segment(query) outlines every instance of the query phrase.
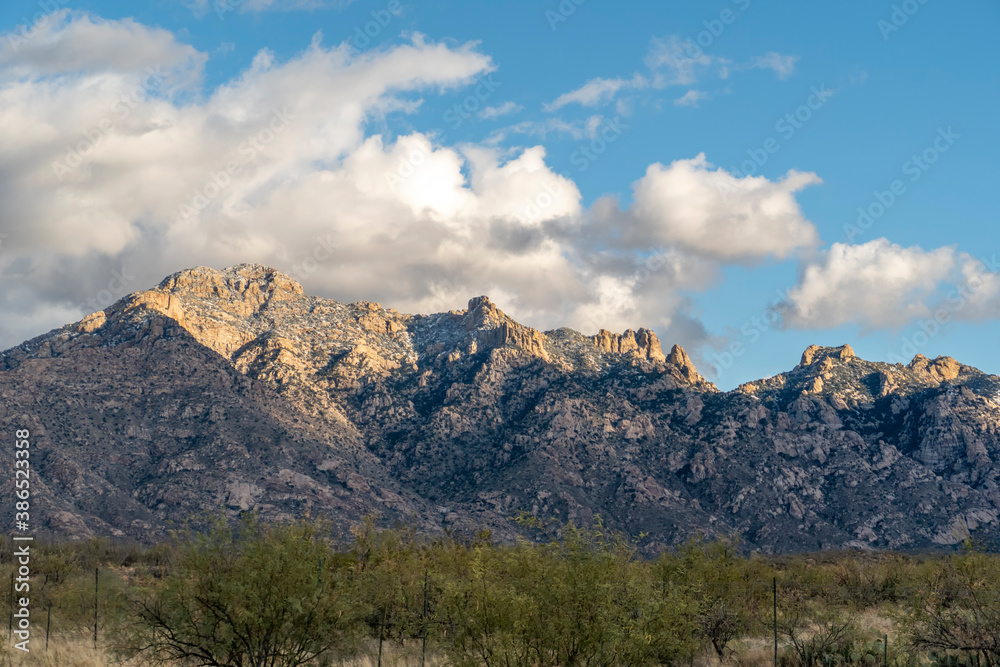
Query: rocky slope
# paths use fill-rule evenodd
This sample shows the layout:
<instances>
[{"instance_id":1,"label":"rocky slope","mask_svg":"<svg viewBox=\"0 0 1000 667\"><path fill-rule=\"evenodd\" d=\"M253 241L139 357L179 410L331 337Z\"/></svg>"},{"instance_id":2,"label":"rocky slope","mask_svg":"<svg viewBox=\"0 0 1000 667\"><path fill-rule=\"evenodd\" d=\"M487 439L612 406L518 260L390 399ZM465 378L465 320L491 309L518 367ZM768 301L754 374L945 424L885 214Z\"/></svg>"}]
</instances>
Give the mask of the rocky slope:
<instances>
[{"instance_id":1,"label":"rocky slope","mask_svg":"<svg viewBox=\"0 0 1000 667\"><path fill-rule=\"evenodd\" d=\"M614 528L650 534L643 546L651 551L701 530L740 534L749 544L770 551L843 547L910 548L955 544L971 531L993 537L999 530L1000 380L946 357L930 360L918 355L907 367L857 359L850 347L806 349L799 366L788 372L722 393L700 376L681 347L664 352L655 334L646 329L586 336L566 328L544 333L514 322L485 297L473 298L465 311L411 316L368 302L345 304L304 294L300 285L267 266L242 265L221 271L201 268L174 273L154 289L130 295L106 310L5 351L0 358L0 417L9 430L27 427L35 434L36 518L45 532L76 537L98 534L155 535L167 525L207 511L258 509L266 516L324 515L345 526L372 511L387 521L409 521L425 531L490 529L511 537L511 516L525 510L555 521L591 522L598 513Z\"/></svg>"}]
</instances>

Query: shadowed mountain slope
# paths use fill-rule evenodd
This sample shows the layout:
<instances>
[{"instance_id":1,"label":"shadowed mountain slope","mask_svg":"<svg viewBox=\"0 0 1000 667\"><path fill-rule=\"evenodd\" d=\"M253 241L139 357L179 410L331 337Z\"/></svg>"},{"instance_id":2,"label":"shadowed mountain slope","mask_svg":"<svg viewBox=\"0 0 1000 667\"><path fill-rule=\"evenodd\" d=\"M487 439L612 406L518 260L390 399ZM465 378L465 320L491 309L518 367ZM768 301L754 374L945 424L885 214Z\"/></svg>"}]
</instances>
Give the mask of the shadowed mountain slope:
<instances>
[{"instance_id":1,"label":"shadowed mountain slope","mask_svg":"<svg viewBox=\"0 0 1000 667\"><path fill-rule=\"evenodd\" d=\"M955 544L971 531L997 533L1000 380L945 356L933 361L918 355L908 366L863 361L849 348L808 348L796 369L722 393L704 379L677 345L666 354L652 330L586 336L566 328L543 333L515 322L485 297L473 298L465 311L409 316L370 302L346 304L306 295L298 284L267 266L242 265L219 271L202 267L173 274L152 290L132 294L105 310L5 351L0 359L0 413L8 429L30 427L34 436L35 520L48 533L79 537L94 533L145 536L202 511L259 509L266 518L326 515L344 527L372 511L387 521L407 520L426 531L487 529L512 537L511 516L524 510L558 522L590 522L599 513L610 526L633 533L647 532L646 550L677 542L697 531L735 533L768 552L843 547L911 548Z\"/></svg>"}]
</instances>

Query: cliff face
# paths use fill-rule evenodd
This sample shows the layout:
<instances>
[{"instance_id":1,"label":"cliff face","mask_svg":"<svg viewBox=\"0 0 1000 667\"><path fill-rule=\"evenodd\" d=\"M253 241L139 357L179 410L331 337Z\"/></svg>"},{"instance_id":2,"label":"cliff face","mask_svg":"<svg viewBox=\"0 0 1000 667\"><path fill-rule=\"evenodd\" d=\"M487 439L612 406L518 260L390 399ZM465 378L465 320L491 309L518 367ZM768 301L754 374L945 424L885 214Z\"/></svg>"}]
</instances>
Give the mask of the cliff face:
<instances>
[{"instance_id":1,"label":"cliff face","mask_svg":"<svg viewBox=\"0 0 1000 667\"><path fill-rule=\"evenodd\" d=\"M523 510L558 521L590 522L598 514L615 529L648 533L647 550L679 541L696 531L735 533L765 551L855 546L904 548L956 544L971 530L991 535L999 531L1000 380L946 357L930 360L919 355L907 367L857 359L850 347L807 349L795 370L724 393L705 380L678 345L665 354L654 332L644 329L586 336L568 329L543 332L518 324L484 297L473 298L465 311L409 316L370 302L345 304L306 295L296 282L266 266L242 265L221 271L199 268L173 274L154 289L130 295L106 310L6 351L0 359L0 414L8 428L30 428L35 435L36 515L47 532L77 537L98 533L145 535L204 511L258 509L269 518L324 514L344 526L373 511L388 521L407 519L427 531L492 529L499 535L513 535L509 517Z\"/></svg>"}]
</instances>

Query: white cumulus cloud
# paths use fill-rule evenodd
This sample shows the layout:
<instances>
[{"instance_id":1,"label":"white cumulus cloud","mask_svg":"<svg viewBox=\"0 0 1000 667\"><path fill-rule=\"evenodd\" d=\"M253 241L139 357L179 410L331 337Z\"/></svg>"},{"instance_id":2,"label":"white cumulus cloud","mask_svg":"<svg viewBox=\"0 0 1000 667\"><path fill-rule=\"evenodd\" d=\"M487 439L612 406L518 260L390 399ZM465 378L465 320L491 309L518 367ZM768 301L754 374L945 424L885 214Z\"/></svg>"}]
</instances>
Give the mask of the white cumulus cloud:
<instances>
[{"instance_id":1,"label":"white cumulus cloud","mask_svg":"<svg viewBox=\"0 0 1000 667\"><path fill-rule=\"evenodd\" d=\"M917 247L902 247L881 238L863 244L855 245L836 243L803 268L798 285L788 292L788 300L791 307L785 314L785 325L793 328L808 329L835 327L849 323L859 324L866 329L901 326L917 318L930 315L941 297L940 290L943 283L954 279L960 257L953 248L948 247L927 251Z\"/></svg>"},{"instance_id":2,"label":"white cumulus cloud","mask_svg":"<svg viewBox=\"0 0 1000 667\"><path fill-rule=\"evenodd\" d=\"M800 249L813 248L820 240L814 225L805 218L795 198L795 193L807 186L822 183L814 173L790 171L782 180L771 181L763 177L739 177L712 166L703 153L692 159L678 160L667 166L658 163L650 166L644 177L634 184L634 225L627 231L627 237L637 241L676 245L704 256L730 261L758 261L770 256L783 258Z\"/></svg>"},{"instance_id":3,"label":"white cumulus cloud","mask_svg":"<svg viewBox=\"0 0 1000 667\"><path fill-rule=\"evenodd\" d=\"M63 9L42 16L32 27L23 26L7 34L0 43L0 74L9 81L12 77L45 75L49 76L66 75L83 72L101 73L105 75L126 75L144 71L148 68L172 71L176 85L180 78L186 85L198 80L207 57L189 45L179 43L173 34L162 29L148 27L128 18L120 20L106 20L80 12Z\"/></svg>"},{"instance_id":4,"label":"white cumulus cloud","mask_svg":"<svg viewBox=\"0 0 1000 667\"><path fill-rule=\"evenodd\" d=\"M795 192L820 180L815 175L792 172L777 181L714 170L703 155L649 168L634 184L634 204L622 210L610 196L585 209L576 182L551 168L543 145L503 146L501 134L479 144L444 145L431 133L409 131L401 137L375 130L386 118L419 109L423 97L460 91L496 68L476 44L434 43L417 34L410 41L359 54L346 45L323 47L317 39L298 55L285 61L262 49L238 76L210 90L201 83L200 70L207 57L167 32L130 21L108 21L81 12L58 15L15 54L4 51L0 64L0 179L0 346L5 347L84 315L184 267L258 262L275 266L301 281L308 292L347 301L371 299L414 313L463 307L470 295L491 294L512 315L536 327L575 326L592 333L598 328L656 327L664 340L692 345L708 337L689 294L714 286L725 263L782 258L817 244L816 233L795 202ZM542 124L510 127L506 132L590 136L603 117L594 115L573 125L552 117ZM575 102L598 104L625 86L612 84L577 95ZM163 74L153 81L147 68L160 64ZM88 54L79 45L99 41ZM494 113L514 111L506 103Z\"/></svg>"}]
</instances>

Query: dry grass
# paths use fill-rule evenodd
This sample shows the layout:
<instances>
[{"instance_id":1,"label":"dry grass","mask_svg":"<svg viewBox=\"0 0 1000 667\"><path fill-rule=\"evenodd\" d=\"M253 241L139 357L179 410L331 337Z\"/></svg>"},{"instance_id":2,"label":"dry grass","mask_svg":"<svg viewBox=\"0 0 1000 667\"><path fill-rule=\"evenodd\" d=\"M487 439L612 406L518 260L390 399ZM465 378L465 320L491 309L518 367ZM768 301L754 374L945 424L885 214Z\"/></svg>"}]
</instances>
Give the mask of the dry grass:
<instances>
[{"instance_id":1,"label":"dry grass","mask_svg":"<svg viewBox=\"0 0 1000 667\"><path fill-rule=\"evenodd\" d=\"M421 647L420 642L416 642L407 642L404 646L391 642L383 642L382 661L382 667L421 667ZM339 664L343 667L378 667L378 642L371 642L365 646L360 656L350 660L346 660ZM443 657L427 654L425 667L444 667L447 663Z\"/></svg>"},{"instance_id":2,"label":"dry grass","mask_svg":"<svg viewBox=\"0 0 1000 667\"><path fill-rule=\"evenodd\" d=\"M45 651L44 636L41 641L31 640L32 650L28 655L11 649L0 655L0 665L43 667L104 667L113 663L109 655L99 647L96 651L90 639L78 636L53 636L50 641L49 652ZM771 667L773 663L773 641L771 637L746 637L732 643L732 656L724 663L720 663L714 651L708 650L693 662L698 667ZM381 667L421 667L420 642L409 642L404 646L391 642L384 642ZM888 635L891 648L897 641L892 619L883 611L876 608L862 612L856 619L861 628ZM369 642L363 649L360 656L337 663L343 667L378 667L378 642ZM447 663L442 656L428 654L425 667L444 667ZM783 649L787 642L782 639L779 643Z\"/></svg>"},{"instance_id":3,"label":"dry grass","mask_svg":"<svg viewBox=\"0 0 1000 667\"><path fill-rule=\"evenodd\" d=\"M773 643L773 638L745 638L737 642L735 647L736 651L730 662L740 667L772 667L774 662ZM713 652L712 657L717 663L717 659Z\"/></svg>"},{"instance_id":4,"label":"dry grass","mask_svg":"<svg viewBox=\"0 0 1000 667\"><path fill-rule=\"evenodd\" d=\"M762 636L758 637L745 637L734 641L729 645L730 653L725 662L720 662L715 652L710 650L695 659L694 664L698 667L772 667L774 663L774 645L772 636ZM888 636L890 651L898 647L899 638L893 622L887 610L878 608L872 608L859 613L855 620L860 629ZM779 650L784 652L789 644L787 638L779 637ZM805 636L810 635L816 628L803 630Z\"/></svg>"},{"instance_id":5,"label":"dry grass","mask_svg":"<svg viewBox=\"0 0 1000 667\"><path fill-rule=\"evenodd\" d=\"M110 658L100 647L94 650L92 640L76 637L53 636L50 639L48 652L45 648L44 634L39 641L33 637L30 642L31 651L27 653L8 647L3 656L3 664L13 666L22 665L36 667L48 666L71 667L104 667L112 663Z\"/></svg>"},{"instance_id":6,"label":"dry grass","mask_svg":"<svg viewBox=\"0 0 1000 667\"><path fill-rule=\"evenodd\" d=\"M865 610L857 616L858 625L862 628L875 631L883 635L888 635L891 643L896 637L896 630L895 625L892 619L888 614L887 610L876 607Z\"/></svg>"},{"instance_id":7,"label":"dry grass","mask_svg":"<svg viewBox=\"0 0 1000 667\"><path fill-rule=\"evenodd\" d=\"M34 667L104 667L115 664L110 655L99 646L95 651L91 638L56 636L50 638L49 648L46 653L44 635L39 643L34 637L31 641L31 651L27 653L7 647L5 651L0 652L0 665L13 667L17 666ZM382 667L421 667L420 643L409 643L404 647L386 641L383 646ZM365 647L360 656L335 663L343 667L376 667L378 663L378 648L376 642ZM444 667L447 663L442 657L427 655L426 667Z\"/></svg>"},{"instance_id":8,"label":"dry grass","mask_svg":"<svg viewBox=\"0 0 1000 667\"><path fill-rule=\"evenodd\" d=\"M383 667L420 667L420 659L418 655L416 658L410 657L388 657L384 653L382 663ZM345 661L338 664L344 667L377 667L377 657L368 656ZM447 664L444 659L427 656L426 667L443 667Z\"/></svg>"}]
</instances>

